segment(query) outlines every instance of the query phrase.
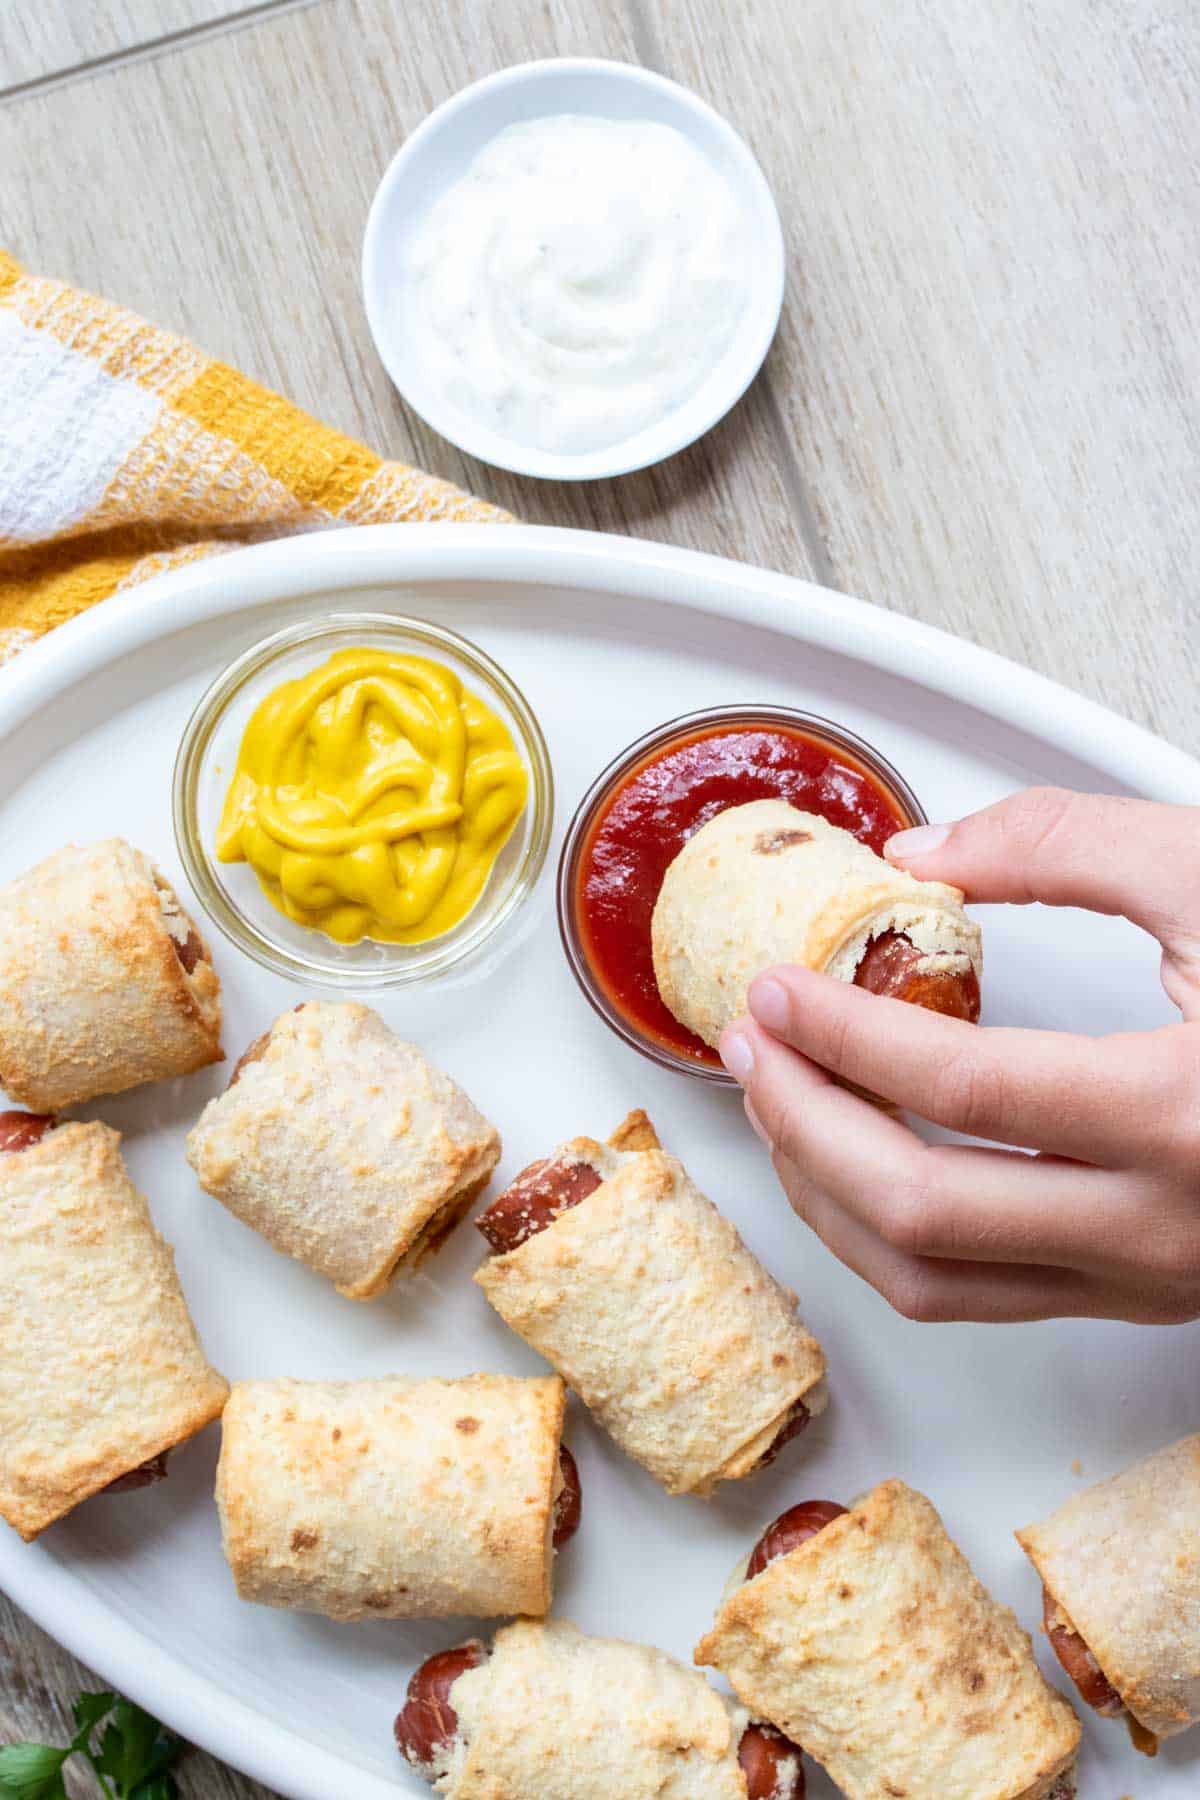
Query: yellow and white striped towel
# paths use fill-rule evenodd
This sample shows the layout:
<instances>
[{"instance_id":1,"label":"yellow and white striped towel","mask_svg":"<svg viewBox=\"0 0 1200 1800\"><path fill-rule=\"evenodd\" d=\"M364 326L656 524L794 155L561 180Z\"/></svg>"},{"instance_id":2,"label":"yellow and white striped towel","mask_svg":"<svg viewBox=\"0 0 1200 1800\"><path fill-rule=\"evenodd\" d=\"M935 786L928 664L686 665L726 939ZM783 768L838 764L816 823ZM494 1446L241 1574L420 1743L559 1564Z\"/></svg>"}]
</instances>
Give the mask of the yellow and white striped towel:
<instances>
[{"instance_id":1,"label":"yellow and white striped towel","mask_svg":"<svg viewBox=\"0 0 1200 1800\"><path fill-rule=\"evenodd\" d=\"M58 281L30 276L0 249L0 663L76 613L182 562L247 543L342 524L440 520L504 521L509 515L432 476L380 457L180 339L117 306Z\"/></svg>"}]
</instances>

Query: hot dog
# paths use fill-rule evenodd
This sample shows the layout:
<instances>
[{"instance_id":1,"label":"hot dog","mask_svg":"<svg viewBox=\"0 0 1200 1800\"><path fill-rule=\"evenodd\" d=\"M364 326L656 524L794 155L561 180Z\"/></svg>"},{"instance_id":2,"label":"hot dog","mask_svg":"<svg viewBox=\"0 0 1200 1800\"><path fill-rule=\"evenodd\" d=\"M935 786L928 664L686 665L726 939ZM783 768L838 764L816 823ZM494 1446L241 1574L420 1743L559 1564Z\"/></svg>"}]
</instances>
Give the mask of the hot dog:
<instances>
[{"instance_id":1,"label":"hot dog","mask_svg":"<svg viewBox=\"0 0 1200 1800\"><path fill-rule=\"evenodd\" d=\"M601 1185L601 1177L590 1163L562 1157L541 1160L528 1166L474 1223L496 1254L508 1254L553 1223L564 1211L579 1204ZM787 1443L799 1436L812 1417L803 1401L795 1402L779 1432L756 1463L756 1472L770 1466Z\"/></svg>"},{"instance_id":2,"label":"hot dog","mask_svg":"<svg viewBox=\"0 0 1200 1800\"><path fill-rule=\"evenodd\" d=\"M803 1401L798 1400L793 1404L780 1430L762 1454L755 1466L754 1472L758 1472L770 1466L776 1459L782 1449L801 1434L810 1422L812 1415Z\"/></svg>"},{"instance_id":3,"label":"hot dog","mask_svg":"<svg viewBox=\"0 0 1200 1800\"><path fill-rule=\"evenodd\" d=\"M185 1074L222 1058L220 983L200 933L168 881L144 853L115 838L85 847L67 846L0 889L0 1080L17 1102L43 1113L146 1082Z\"/></svg>"},{"instance_id":4,"label":"hot dog","mask_svg":"<svg viewBox=\"0 0 1200 1800\"><path fill-rule=\"evenodd\" d=\"M480 1640L475 1639L430 1657L415 1672L409 1682L405 1704L394 1721L394 1733L398 1749L407 1762L428 1780L433 1781L447 1761L459 1731L459 1720L449 1698L451 1688L462 1674L481 1665L487 1659L487 1649Z\"/></svg>"},{"instance_id":5,"label":"hot dog","mask_svg":"<svg viewBox=\"0 0 1200 1800\"><path fill-rule=\"evenodd\" d=\"M12 1110L0 1112L0 1154L17 1154L39 1142L55 1125L55 1116ZM146 1486L166 1477L168 1452L164 1451L138 1467L119 1476L101 1491L107 1493L118 1493Z\"/></svg>"},{"instance_id":6,"label":"hot dog","mask_svg":"<svg viewBox=\"0 0 1200 1800\"><path fill-rule=\"evenodd\" d=\"M225 1553L241 1599L341 1619L542 1616L551 1606L557 1551L577 1528L581 1513L580 1476L561 1438L567 1394L561 1378L481 1374L452 1379L393 1376L353 1381L264 1380L236 1383L224 1416L216 1490Z\"/></svg>"},{"instance_id":7,"label":"hot dog","mask_svg":"<svg viewBox=\"0 0 1200 1800\"><path fill-rule=\"evenodd\" d=\"M227 1087L232 1088L238 1081L247 1067L263 1058L270 1044L274 1029L274 1024L255 1038L238 1059L231 1074ZM301 1001L290 1010L295 1013L300 1013L308 1002Z\"/></svg>"},{"instance_id":8,"label":"hot dog","mask_svg":"<svg viewBox=\"0 0 1200 1800\"><path fill-rule=\"evenodd\" d=\"M202 1186L282 1253L298 1258L350 1299L369 1300L381 1295L398 1275L411 1274L436 1252L482 1192L500 1155L500 1136L459 1087L413 1045L398 1039L372 1009L352 1003L307 1001L280 1016L243 1054L224 1093L209 1102L187 1138L187 1156Z\"/></svg>"},{"instance_id":9,"label":"hot dog","mask_svg":"<svg viewBox=\"0 0 1200 1800\"><path fill-rule=\"evenodd\" d=\"M580 1477L575 1459L567 1446L560 1442L558 1459L561 1487L554 1504L552 1534L552 1544L555 1551L561 1550L576 1535L582 1518L582 1498Z\"/></svg>"},{"instance_id":10,"label":"hot dog","mask_svg":"<svg viewBox=\"0 0 1200 1800\"><path fill-rule=\"evenodd\" d=\"M12 1110L0 1112L0 1153L19 1153L42 1139L55 1123L53 1115Z\"/></svg>"},{"instance_id":11,"label":"hot dog","mask_svg":"<svg viewBox=\"0 0 1200 1800\"><path fill-rule=\"evenodd\" d=\"M1153 1756L1158 1742L1200 1724L1200 1433L1161 1449L1099 1484L1074 1494L1047 1517L1016 1532L1017 1539L1035 1567L1043 1590L1045 1626L1057 1656L1085 1702L1105 1718L1121 1717L1137 1750Z\"/></svg>"},{"instance_id":12,"label":"hot dog","mask_svg":"<svg viewBox=\"0 0 1200 1800\"><path fill-rule=\"evenodd\" d=\"M825 1404L823 1354L797 1317L795 1297L774 1283L677 1162L664 1154L644 1113L632 1114L606 1144L580 1137L526 1168L476 1222L493 1253L475 1277L501 1316L552 1364L570 1371L570 1382L624 1450L649 1468L670 1492L708 1494L720 1480L742 1479L767 1465ZM628 1368L627 1400L620 1387L622 1369Z\"/></svg>"},{"instance_id":13,"label":"hot dog","mask_svg":"<svg viewBox=\"0 0 1200 1800\"><path fill-rule=\"evenodd\" d=\"M601 1185L601 1176L589 1163L561 1157L538 1160L521 1172L504 1192L493 1201L474 1223L496 1254L507 1254L550 1225L563 1212L580 1203Z\"/></svg>"},{"instance_id":14,"label":"hot dog","mask_svg":"<svg viewBox=\"0 0 1200 1800\"><path fill-rule=\"evenodd\" d=\"M206 952L202 941L194 928L189 928L186 938L181 942L173 938L177 956L185 972L190 975L194 973L199 963L205 959Z\"/></svg>"},{"instance_id":15,"label":"hot dog","mask_svg":"<svg viewBox=\"0 0 1200 1800\"><path fill-rule=\"evenodd\" d=\"M0 1112L0 1154L18 1154L41 1140L55 1125L54 1116L12 1110ZM117 1493L144 1487L165 1478L168 1474L167 1463L168 1452L164 1451L138 1467L119 1476L101 1491L108 1493Z\"/></svg>"},{"instance_id":16,"label":"hot dog","mask_svg":"<svg viewBox=\"0 0 1200 1800\"><path fill-rule=\"evenodd\" d=\"M160 912L176 956L186 975L192 976L201 962L209 961L207 949L193 922L183 909L172 887L160 873L155 870L154 881Z\"/></svg>"},{"instance_id":17,"label":"hot dog","mask_svg":"<svg viewBox=\"0 0 1200 1800\"><path fill-rule=\"evenodd\" d=\"M846 1800L879 1800L886 1794L914 1800L1071 1800L1080 1728L1070 1706L1040 1675L1029 1638L978 1582L929 1501L897 1480L883 1483L848 1509L826 1500L790 1507L763 1532L725 1591L713 1628L696 1649L695 1661L720 1670L750 1713L767 1720L824 1766Z\"/></svg>"},{"instance_id":18,"label":"hot dog","mask_svg":"<svg viewBox=\"0 0 1200 1800\"><path fill-rule=\"evenodd\" d=\"M778 1517L764 1532L756 1544L748 1560L745 1580L749 1580L761 1573L771 1562L797 1548L847 1511L845 1507L830 1501L810 1501L797 1504Z\"/></svg>"},{"instance_id":19,"label":"hot dog","mask_svg":"<svg viewBox=\"0 0 1200 1800\"><path fill-rule=\"evenodd\" d=\"M805 1800L806 1786L801 1750L772 1726L755 1722L746 1727L739 1744L738 1760L747 1785L747 1800Z\"/></svg>"},{"instance_id":20,"label":"hot dog","mask_svg":"<svg viewBox=\"0 0 1200 1800\"><path fill-rule=\"evenodd\" d=\"M271 1027L253 1040L234 1065L227 1087L232 1089L239 1080L247 1067L263 1058L271 1038Z\"/></svg>"},{"instance_id":21,"label":"hot dog","mask_svg":"<svg viewBox=\"0 0 1200 1800\"><path fill-rule=\"evenodd\" d=\"M474 1222L496 1255L508 1254L551 1225L560 1214L581 1203L602 1184L605 1150L622 1154L634 1154L662 1148L648 1116L640 1108L627 1116L610 1137L605 1148L585 1138L527 1166Z\"/></svg>"},{"instance_id":22,"label":"hot dog","mask_svg":"<svg viewBox=\"0 0 1200 1800\"><path fill-rule=\"evenodd\" d=\"M507 1254L547 1227L563 1212L579 1204L601 1185L601 1177L588 1162L551 1158L530 1164L474 1223L497 1254ZM756 1463L755 1473L772 1464L786 1444L799 1436L812 1417L803 1401L796 1401L780 1430Z\"/></svg>"},{"instance_id":23,"label":"hot dog","mask_svg":"<svg viewBox=\"0 0 1200 1800\"><path fill-rule=\"evenodd\" d=\"M459 1800L611 1800L656 1800L663 1794L705 1793L727 1800L804 1800L805 1784L800 1750L772 1726L750 1720L698 1677L658 1651L613 1640L587 1638L565 1623L524 1621L498 1634L492 1655L478 1639L432 1656L414 1673L393 1728L398 1748L412 1768ZM530 1742L542 1730L554 1736L553 1748Z\"/></svg>"},{"instance_id":24,"label":"hot dog","mask_svg":"<svg viewBox=\"0 0 1200 1800\"><path fill-rule=\"evenodd\" d=\"M99 1122L39 1123L40 1141L13 1154L10 1141L34 1128L5 1120L10 1153L0 1155L0 1514L28 1539L101 1490L143 1485L164 1473L164 1456L221 1414L229 1388L204 1357L178 1281L172 1252L156 1231L145 1198L134 1188L120 1155L118 1134Z\"/></svg>"},{"instance_id":25,"label":"hot dog","mask_svg":"<svg viewBox=\"0 0 1200 1800\"><path fill-rule=\"evenodd\" d=\"M169 1473L167 1462L169 1452L165 1451L110 1482L103 1491L107 1493L118 1493L139 1489L166 1479Z\"/></svg>"},{"instance_id":26,"label":"hot dog","mask_svg":"<svg viewBox=\"0 0 1200 1800\"><path fill-rule=\"evenodd\" d=\"M892 997L937 1013L975 1023L979 1020L981 1002L979 980L974 967L952 968L939 965L938 960L925 957L906 935L889 929L869 942L854 973L853 984L874 993Z\"/></svg>"},{"instance_id":27,"label":"hot dog","mask_svg":"<svg viewBox=\"0 0 1200 1800\"><path fill-rule=\"evenodd\" d=\"M1116 1717L1125 1711L1124 1703L1103 1673L1085 1641L1065 1619L1049 1590L1043 1587L1043 1613L1045 1628L1058 1660L1087 1705L1103 1716Z\"/></svg>"},{"instance_id":28,"label":"hot dog","mask_svg":"<svg viewBox=\"0 0 1200 1800\"><path fill-rule=\"evenodd\" d=\"M979 926L964 912L962 892L942 884L920 881L891 865L850 834L781 800L762 800L720 811L691 836L666 871L654 911L651 931L654 972L661 997L673 1016L708 1044L717 1046L722 1031L746 1010L748 991L755 977L774 965L794 964L972 1022L978 1018L982 953Z\"/></svg>"},{"instance_id":29,"label":"hot dog","mask_svg":"<svg viewBox=\"0 0 1200 1800\"><path fill-rule=\"evenodd\" d=\"M581 1203L601 1185L601 1176L590 1163L561 1156L537 1161L521 1172L504 1192L493 1201L474 1223L496 1254L507 1254L550 1226L564 1212ZM804 1402L796 1400L779 1432L755 1464L756 1472L770 1466L787 1443L799 1436L812 1417Z\"/></svg>"}]
</instances>

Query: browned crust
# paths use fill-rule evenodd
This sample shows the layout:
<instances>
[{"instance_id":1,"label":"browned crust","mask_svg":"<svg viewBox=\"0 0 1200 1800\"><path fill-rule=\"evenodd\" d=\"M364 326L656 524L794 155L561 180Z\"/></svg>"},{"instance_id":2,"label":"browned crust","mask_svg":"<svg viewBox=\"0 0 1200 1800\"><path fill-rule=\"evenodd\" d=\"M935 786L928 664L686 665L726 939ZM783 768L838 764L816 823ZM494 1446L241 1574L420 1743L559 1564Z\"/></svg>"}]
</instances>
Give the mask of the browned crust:
<instances>
[{"instance_id":1,"label":"browned crust","mask_svg":"<svg viewBox=\"0 0 1200 1800\"><path fill-rule=\"evenodd\" d=\"M440 1251L469 1211L486 1190L492 1178L493 1171L489 1171L458 1193L450 1197L442 1208L430 1218L409 1247L398 1256L395 1262L371 1289L373 1295L389 1284L396 1269L401 1263L409 1272L415 1272ZM356 1297L369 1298L365 1293Z\"/></svg>"},{"instance_id":2,"label":"browned crust","mask_svg":"<svg viewBox=\"0 0 1200 1800\"><path fill-rule=\"evenodd\" d=\"M1112 1624L1103 1635L1093 1627L1079 1628L1062 1586L1067 1576L1043 1535L1059 1514L1013 1534L1038 1573L1038 1578L1072 1631L1086 1643L1098 1670L1126 1707L1129 1734L1143 1755L1157 1754L1157 1742L1187 1731L1196 1718L1171 1692L1171 1676L1156 1680L1147 1675L1138 1628L1127 1601L1121 1609L1125 1639L1115 1637ZM1089 1498L1087 1491L1074 1502L1079 1511L1079 1533L1097 1529L1081 1510ZM1132 1477L1140 1466L1133 1465L1133 1469L1098 1485L1102 1491ZM1119 1562L1120 1542L1107 1532L1101 1538ZM1192 1567L1185 1553L1178 1553L1173 1576ZM1128 1582L1128 1571L1121 1569L1121 1578L1110 1574L1116 1593L1124 1593L1120 1581ZM1163 1570L1159 1573L1158 1591L1167 1589ZM1155 1744L1155 1751L1136 1740L1140 1737ZM1079 1582L1078 1570L1068 1571Z\"/></svg>"},{"instance_id":3,"label":"browned crust","mask_svg":"<svg viewBox=\"0 0 1200 1800\"><path fill-rule=\"evenodd\" d=\"M656 1146L628 1154L630 1141L648 1143L654 1127L637 1111L616 1128L608 1149L583 1138L558 1149L589 1161L606 1177L590 1194L512 1250L489 1258L473 1277L503 1319L569 1381L624 1450L649 1469L670 1493L708 1494L717 1481L751 1473L774 1442L795 1403L814 1394L813 1412L823 1405L824 1355L797 1316L795 1297L773 1280L717 1208L694 1188L681 1165ZM629 1329L647 1286L651 1295L674 1292L681 1258L689 1262L704 1296L673 1312L651 1355L628 1348ZM715 1440L711 1465L695 1469L696 1445L702 1437ZM629 1158L614 1171L606 1169L619 1144ZM678 1452L681 1431L691 1446L689 1463ZM746 1381L755 1383L755 1405L747 1405ZM758 1423L769 1396L771 1416ZM726 1371L735 1366L743 1373L731 1381Z\"/></svg>"},{"instance_id":4,"label":"browned crust","mask_svg":"<svg viewBox=\"0 0 1200 1800\"><path fill-rule=\"evenodd\" d=\"M0 1158L0 1258L16 1288L7 1308L0 1294L0 1342L16 1370L24 1370L27 1413L19 1450L0 1443L0 1513L27 1541L117 1479L192 1437L221 1414L229 1391L222 1377L206 1363L178 1283L172 1254L153 1226L145 1200L132 1186L120 1154L118 1134L100 1123L68 1123L16 1157ZM61 1328L70 1361L48 1371L23 1323L40 1304L52 1308L66 1287L71 1311ZM132 1305L154 1320L134 1341L127 1324ZM38 1454L30 1456L29 1433L36 1432ZM12 1408L15 1391L10 1379L4 1401ZM53 1390L38 1404L38 1383ZM112 1343L123 1346L114 1368Z\"/></svg>"},{"instance_id":5,"label":"browned crust","mask_svg":"<svg viewBox=\"0 0 1200 1800\"><path fill-rule=\"evenodd\" d=\"M864 1799L886 1791L875 1782L888 1772L898 1777L897 1755L911 1763L938 1758L942 1793L952 1790L957 1800L983 1800L966 1771L954 1767L954 1749L989 1731L998 1764L988 1800L1045 1800L1074 1762L1081 1733L1074 1711L1038 1671L1029 1637L983 1587L927 1499L895 1479L880 1484L820 1532L726 1593L713 1625L693 1652L696 1663L720 1669L753 1716L764 1717L808 1749L847 1793ZM930 1669L942 1677L925 1684Z\"/></svg>"},{"instance_id":6,"label":"browned crust","mask_svg":"<svg viewBox=\"0 0 1200 1800\"><path fill-rule=\"evenodd\" d=\"M145 855L119 839L83 848L69 845L0 890L0 1076L13 1098L35 1111L49 1111L148 1082L187 1074L222 1059L220 985L206 941L166 880ZM190 973L185 969L162 907L168 902L181 930L196 938L203 952Z\"/></svg>"},{"instance_id":7,"label":"browned crust","mask_svg":"<svg viewBox=\"0 0 1200 1800\"><path fill-rule=\"evenodd\" d=\"M352 1382L254 1381L236 1384L224 1420L216 1492L226 1558L242 1599L344 1619L545 1614L552 1601L554 1511L566 1393L561 1377L475 1376L417 1382L399 1376ZM410 1429L400 1438L388 1423L408 1392L436 1397L438 1454L431 1456L427 1434ZM488 1401L520 1390L525 1449L513 1455ZM472 1529L451 1502L460 1482L486 1513ZM378 1497L399 1486L405 1499L385 1498L381 1515Z\"/></svg>"},{"instance_id":8,"label":"browned crust","mask_svg":"<svg viewBox=\"0 0 1200 1800\"><path fill-rule=\"evenodd\" d=\"M60 1492L52 1502L48 1497L43 1505L31 1505L6 1500L0 1503L0 1513L26 1542L32 1542L49 1526L71 1513L78 1505L103 1492L115 1481L146 1463L183 1445L223 1414L228 1391L213 1391L207 1399L191 1409L184 1421L162 1435L147 1437L134 1453L104 1455L81 1469L69 1493Z\"/></svg>"},{"instance_id":9,"label":"browned crust","mask_svg":"<svg viewBox=\"0 0 1200 1800\"><path fill-rule=\"evenodd\" d=\"M398 1039L375 1012L359 1004L307 1002L283 1014L249 1046L227 1091L209 1103L188 1137L187 1156L203 1187L277 1248L333 1281L344 1298L367 1301L383 1294L398 1271L410 1272L438 1250L482 1192L501 1154L498 1134L457 1085L425 1059L417 1047Z\"/></svg>"},{"instance_id":10,"label":"browned crust","mask_svg":"<svg viewBox=\"0 0 1200 1800\"><path fill-rule=\"evenodd\" d=\"M644 1110L636 1109L628 1114L608 1138L608 1146L614 1150L627 1153L660 1150L662 1145L654 1127Z\"/></svg>"}]
</instances>

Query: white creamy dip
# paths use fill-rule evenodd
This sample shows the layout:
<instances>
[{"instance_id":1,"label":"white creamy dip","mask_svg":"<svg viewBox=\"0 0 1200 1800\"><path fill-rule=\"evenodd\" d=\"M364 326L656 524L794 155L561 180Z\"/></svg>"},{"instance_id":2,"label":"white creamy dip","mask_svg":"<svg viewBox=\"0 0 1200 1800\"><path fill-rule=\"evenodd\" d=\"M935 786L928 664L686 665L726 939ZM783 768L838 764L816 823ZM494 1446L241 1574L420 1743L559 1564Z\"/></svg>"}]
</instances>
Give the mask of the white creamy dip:
<instances>
[{"instance_id":1,"label":"white creamy dip","mask_svg":"<svg viewBox=\"0 0 1200 1800\"><path fill-rule=\"evenodd\" d=\"M489 143L435 205L416 235L410 256L414 348L463 414L524 446L561 453L599 451L658 421L702 384L728 345L746 301L745 242L733 189L717 168L677 130L657 123L562 114L508 127Z\"/></svg>"}]
</instances>

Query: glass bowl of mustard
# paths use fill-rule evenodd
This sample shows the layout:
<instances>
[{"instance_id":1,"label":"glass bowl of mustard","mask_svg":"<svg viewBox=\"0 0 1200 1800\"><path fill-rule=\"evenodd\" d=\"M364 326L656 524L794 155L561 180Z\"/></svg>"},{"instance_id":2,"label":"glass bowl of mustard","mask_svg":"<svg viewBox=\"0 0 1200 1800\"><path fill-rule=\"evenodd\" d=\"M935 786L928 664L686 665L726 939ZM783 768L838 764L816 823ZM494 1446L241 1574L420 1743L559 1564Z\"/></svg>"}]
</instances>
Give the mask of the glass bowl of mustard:
<instances>
[{"instance_id":1,"label":"glass bowl of mustard","mask_svg":"<svg viewBox=\"0 0 1200 1800\"><path fill-rule=\"evenodd\" d=\"M354 990L394 987L444 973L480 951L523 906L543 868L552 825L553 781L545 740L530 706L512 679L484 651L441 625L389 613L340 613L280 630L247 650L209 686L186 725L175 762L173 804L176 841L190 884L213 923L231 942L268 969L306 984Z\"/></svg>"}]
</instances>

